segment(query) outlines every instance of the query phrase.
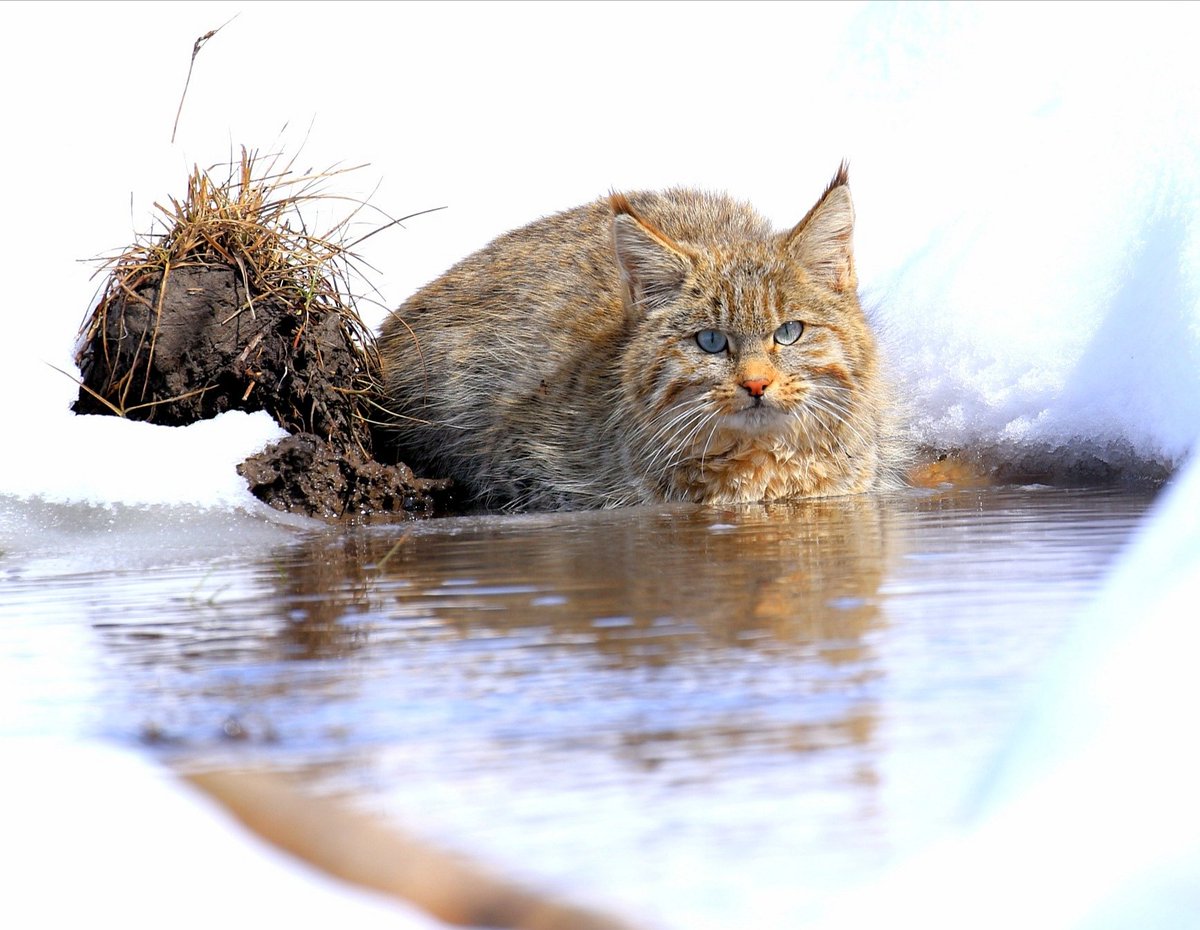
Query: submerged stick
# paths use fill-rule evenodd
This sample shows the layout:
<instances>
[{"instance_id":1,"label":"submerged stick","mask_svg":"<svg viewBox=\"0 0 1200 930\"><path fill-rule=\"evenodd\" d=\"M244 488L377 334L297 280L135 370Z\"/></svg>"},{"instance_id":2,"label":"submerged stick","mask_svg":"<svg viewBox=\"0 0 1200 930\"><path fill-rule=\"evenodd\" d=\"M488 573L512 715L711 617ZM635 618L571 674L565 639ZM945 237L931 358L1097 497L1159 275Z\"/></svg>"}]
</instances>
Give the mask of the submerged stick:
<instances>
[{"instance_id":1,"label":"submerged stick","mask_svg":"<svg viewBox=\"0 0 1200 930\"><path fill-rule=\"evenodd\" d=\"M491 874L480 867L376 821L337 802L305 794L283 778L263 772L217 771L187 775L186 779L224 806L242 823L264 839L340 879L407 901L446 923L458 926L508 928L512 930L636 930L633 926L615 918L545 895Z\"/></svg>"}]
</instances>

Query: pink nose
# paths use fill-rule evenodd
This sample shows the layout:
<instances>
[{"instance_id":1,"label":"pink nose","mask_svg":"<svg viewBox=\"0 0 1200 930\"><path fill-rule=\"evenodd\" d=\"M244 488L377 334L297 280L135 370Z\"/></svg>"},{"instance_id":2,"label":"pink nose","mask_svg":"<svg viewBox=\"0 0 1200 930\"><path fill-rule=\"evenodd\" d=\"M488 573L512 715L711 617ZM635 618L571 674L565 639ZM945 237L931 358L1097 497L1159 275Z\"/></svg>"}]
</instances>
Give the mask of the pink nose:
<instances>
[{"instance_id":1,"label":"pink nose","mask_svg":"<svg viewBox=\"0 0 1200 930\"><path fill-rule=\"evenodd\" d=\"M748 379L742 382L742 386L754 397L761 397L768 386L772 383L770 379L762 377Z\"/></svg>"}]
</instances>

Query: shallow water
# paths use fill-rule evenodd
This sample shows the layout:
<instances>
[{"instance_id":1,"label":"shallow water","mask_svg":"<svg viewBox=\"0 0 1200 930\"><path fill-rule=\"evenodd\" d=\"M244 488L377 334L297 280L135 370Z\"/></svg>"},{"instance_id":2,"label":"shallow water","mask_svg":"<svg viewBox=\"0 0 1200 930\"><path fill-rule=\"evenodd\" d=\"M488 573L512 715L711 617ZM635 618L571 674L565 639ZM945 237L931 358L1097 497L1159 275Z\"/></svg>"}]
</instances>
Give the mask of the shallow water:
<instances>
[{"instance_id":1,"label":"shallow water","mask_svg":"<svg viewBox=\"0 0 1200 930\"><path fill-rule=\"evenodd\" d=\"M334 793L521 877L663 927L799 926L833 889L864 879L933 837L966 810L987 762L1015 725L1043 665L1151 500L1142 492L1030 488L924 492L720 511L670 507L335 529L279 524L258 515L0 502L0 694L14 709L0 724L0 735L99 735L192 768L249 762L301 773L317 791Z\"/></svg>"}]
</instances>

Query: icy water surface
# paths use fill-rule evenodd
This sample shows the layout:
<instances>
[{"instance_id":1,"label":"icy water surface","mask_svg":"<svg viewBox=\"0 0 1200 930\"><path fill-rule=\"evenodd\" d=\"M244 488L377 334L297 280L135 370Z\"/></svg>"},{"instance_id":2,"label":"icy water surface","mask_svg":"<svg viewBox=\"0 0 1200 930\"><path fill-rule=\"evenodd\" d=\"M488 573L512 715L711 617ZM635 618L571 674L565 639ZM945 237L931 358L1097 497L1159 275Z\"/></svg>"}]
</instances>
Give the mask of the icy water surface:
<instances>
[{"instance_id":1,"label":"icy water surface","mask_svg":"<svg viewBox=\"0 0 1200 930\"><path fill-rule=\"evenodd\" d=\"M98 735L192 769L246 762L300 773L315 791L335 794L542 886L662 927L800 926L829 891L868 877L934 836L964 810L988 760L1014 725L1042 667L1150 501L1144 492L1031 488L930 492L719 511L674 507L334 529L277 525L256 515L0 502L0 692L14 708L0 734Z\"/></svg>"}]
</instances>

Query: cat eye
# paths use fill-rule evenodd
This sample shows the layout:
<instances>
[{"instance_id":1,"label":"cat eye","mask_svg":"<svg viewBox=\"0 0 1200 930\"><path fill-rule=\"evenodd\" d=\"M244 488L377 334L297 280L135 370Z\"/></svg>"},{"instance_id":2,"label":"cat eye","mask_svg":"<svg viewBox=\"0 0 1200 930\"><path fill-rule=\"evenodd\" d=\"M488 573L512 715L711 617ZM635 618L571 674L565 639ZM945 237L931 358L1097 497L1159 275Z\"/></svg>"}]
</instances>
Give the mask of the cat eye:
<instances>
[{"instance_id":1,"label":"cat eye","mask_svg":"<svg viewBox=\"0 0 1200 930\"><path fill-rule=\"evenodd\" d=\"M779 326L774 333L774 341L781 345L790 345L796 342L800 337L803 332L804 324L800 321L788 321Z\"/></svg>"},{"instance_id":2,"label":"cat eye","mask_svg":"<svg viewBox=\"0 0 1200 930\"><path fill-rule=\"evenodd\" d=\"M696 333L695 338L698 345L707 353L717 353L723 351L727 345L727 338L722 332L710 329L706 329Z\"/></svg>"}]
</instances>

